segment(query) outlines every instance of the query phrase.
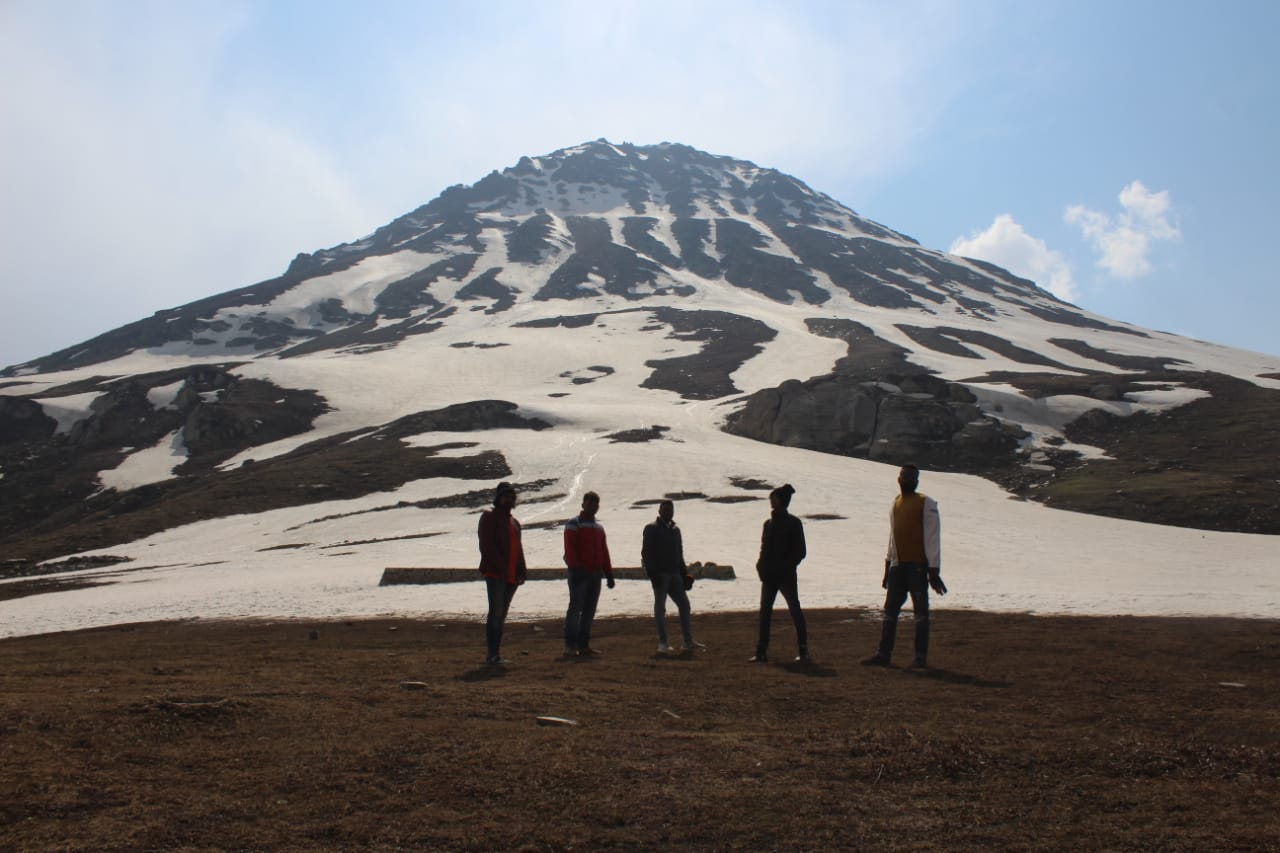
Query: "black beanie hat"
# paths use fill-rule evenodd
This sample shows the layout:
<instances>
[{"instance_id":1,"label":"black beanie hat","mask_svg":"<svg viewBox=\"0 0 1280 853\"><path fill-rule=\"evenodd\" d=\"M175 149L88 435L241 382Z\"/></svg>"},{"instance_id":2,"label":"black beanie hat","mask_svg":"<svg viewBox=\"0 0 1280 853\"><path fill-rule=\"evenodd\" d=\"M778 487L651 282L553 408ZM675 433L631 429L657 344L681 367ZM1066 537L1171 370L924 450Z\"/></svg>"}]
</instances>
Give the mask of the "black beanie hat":
<instances>
[{"instance_id":1,"label":"black beanie hat","mask_svg":"<svg viewBox=\"0 0 1280 853\"><path fill-rule=\"evenodd\" d=\"M515 494L516 492L515 488L508 482L502 482L497 486L494 497L494 503L496 506L503 494L508 493Z\"/></svg>"},{"instance_id":2,"label":"black beanie hat","mask_svg":"<svg viewBox=\"0 0 1280 853\"><path fill-rule=\"evenodd\" d=\"M779 497L783 506L789 506L792 495L797 491L789 484L785 484L775 489L771 492L771 496L775 495Z\"/></svg>"}]
</instances>

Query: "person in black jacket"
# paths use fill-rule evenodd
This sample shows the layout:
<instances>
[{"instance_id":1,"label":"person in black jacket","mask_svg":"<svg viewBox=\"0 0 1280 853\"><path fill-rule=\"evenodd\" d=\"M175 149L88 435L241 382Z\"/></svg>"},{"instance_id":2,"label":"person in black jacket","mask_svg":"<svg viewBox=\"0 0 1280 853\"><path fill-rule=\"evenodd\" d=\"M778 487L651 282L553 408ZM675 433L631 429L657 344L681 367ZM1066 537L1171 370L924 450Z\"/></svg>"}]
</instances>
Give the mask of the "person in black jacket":
<instances>
[{"instance_id":1,"label":"person in black jacket","mask_svg":"<svg viewBox=\"0 0 1280 853\"><path fill-rule=\"evenodd\" d=\"M787 511L795 489L788 484L773 490L770 494L772 514L763 527L760 554L756 568L762 584L757 649L750 662L767 662L772 610L777 594L781 593L786 602L795 627L799 651L796 662L810 662L805 619L798 596L797 568L807 554L802 522Z\"/></svg>"},{"instance_id":2,"label":"person in black jacket","mask_svg":"<svg viewBox=\"0 0 1280 853\"><path fill-rule=\"evenodd\" d=\"M681 530L674 521L674 503L670 500L664 500L659 503L658 518L643 529L641 562L654 590L654 613L659 640L658 653L671 652L665 622L665 607L668 596L677 605L683 637L683 648L686 653L705 647L693 639L691 624L691 609L686 589L692 583L684 560Z\"/></svg>"}]
</instances>

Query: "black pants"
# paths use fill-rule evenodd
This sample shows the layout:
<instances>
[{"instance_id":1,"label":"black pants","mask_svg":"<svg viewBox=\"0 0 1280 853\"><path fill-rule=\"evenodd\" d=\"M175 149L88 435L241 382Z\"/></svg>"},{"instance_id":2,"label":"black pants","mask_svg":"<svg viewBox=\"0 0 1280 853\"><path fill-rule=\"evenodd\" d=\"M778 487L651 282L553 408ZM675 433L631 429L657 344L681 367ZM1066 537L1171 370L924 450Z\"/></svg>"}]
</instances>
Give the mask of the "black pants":
<instances>
[{"instance_id":1,"label":"black pants","mask_svg":"<svg viewBox=\"0 0 1280 853\"><path fill-rule=\"evenodd\" d=\"M798 596L798 579L794 572L782 577L773 577L762 580L757 654L762 656L767 653L770 637L772 611L777 594L781 593L786 602L795 627L800 655L808 654L807 631L805 619Z\"/></svg>"},{"instance_id":2,"label":"black pants","mask_svg":"<svg viewBox=\"0 0 1280 853\"><path fill-rule=\"evenodd\" d=\"M581 569L569 568L568 573L569 601L564 630L564 639L566 647L582 650L590 647L592 626L601 592L602 578L601 574L593 574Z\"/></svg>"},{"instance_id":3,"label":"black pants","mask_svg":"<svg viewBox=\"0 0 1280 853\"><path fill-rule=\"evenodd\" d=\"M922 564L905 563L892 567L888 574L887 588L882 625L882 633L878 654L887 660L891 658L895 643L898 620L903 605L909 595L912 602L915 624L915 659L922 662L927 659L930 627L928 571Z\"/></svg>"},{"instance_id":4,"label":"black pants","mask_svg":"<svg viewBox=\"0 0 1280 853\"><path fill-rule=\"evenodd\" d=\"M518 587L501 579L485 577L488 601L488 611L486 626L487 653L490 658L498 658L504 626L510 604Z\"/></svg>"}]
</instances>

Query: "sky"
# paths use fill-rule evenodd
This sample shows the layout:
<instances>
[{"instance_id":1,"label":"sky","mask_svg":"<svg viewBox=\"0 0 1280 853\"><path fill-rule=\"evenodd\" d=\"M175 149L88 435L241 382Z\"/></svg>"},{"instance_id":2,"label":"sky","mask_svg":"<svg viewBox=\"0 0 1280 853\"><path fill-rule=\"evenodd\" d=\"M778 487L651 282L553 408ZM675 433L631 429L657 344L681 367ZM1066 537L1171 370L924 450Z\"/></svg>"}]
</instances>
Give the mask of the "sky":
<instances>
[{"instance_id":1,"label":"sky","mask_svg":"<svg viewBox=\"0 0 1280 853\"><path fill-rule=\"evenodd\" d=\"M643 144L671 141L781 169L856 211L932 247L991 260L1091 312L1157 329L1274 355L1280 286L1270 253L1280 196L1280 62L1271 42L1280 28L1280 5L1272 2L913 0L898 3L621 0L461 1L198 0L0 0L0 367L37 358L164 309L280 275L295 255L357 239L458 184L470 184L519 160L598 138Z\"/></svg>"}]
</instances>

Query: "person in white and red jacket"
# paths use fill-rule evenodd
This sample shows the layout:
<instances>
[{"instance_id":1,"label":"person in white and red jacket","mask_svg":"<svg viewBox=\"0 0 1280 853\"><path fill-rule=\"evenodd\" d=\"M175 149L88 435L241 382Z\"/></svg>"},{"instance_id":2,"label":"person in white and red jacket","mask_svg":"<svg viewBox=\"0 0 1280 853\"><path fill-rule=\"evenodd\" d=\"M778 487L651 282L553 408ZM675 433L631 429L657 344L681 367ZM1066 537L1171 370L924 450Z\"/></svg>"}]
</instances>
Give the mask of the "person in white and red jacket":
<instances>
[{"instance_id":1,"label":"person in white and red jacket","mask_svg":"<svg viewBox=\"0 0 1280 853\"><path fill-rule=\"evenodd\" d=\"M591 630L601 590L602 580L607 581L608 588L614 589L615 583L604 527L596 520L601 498L594 492L587 492L583 498L581 514L566 523L564 530L564 558L568 571L569 602L564 629L565 655L586 657L600 653L591 646Z\"/></svg>"}]
</instances>

